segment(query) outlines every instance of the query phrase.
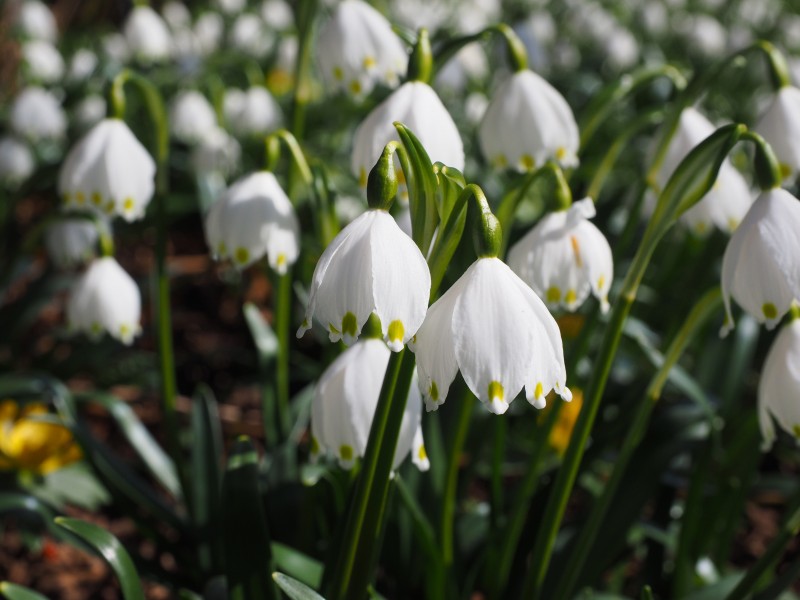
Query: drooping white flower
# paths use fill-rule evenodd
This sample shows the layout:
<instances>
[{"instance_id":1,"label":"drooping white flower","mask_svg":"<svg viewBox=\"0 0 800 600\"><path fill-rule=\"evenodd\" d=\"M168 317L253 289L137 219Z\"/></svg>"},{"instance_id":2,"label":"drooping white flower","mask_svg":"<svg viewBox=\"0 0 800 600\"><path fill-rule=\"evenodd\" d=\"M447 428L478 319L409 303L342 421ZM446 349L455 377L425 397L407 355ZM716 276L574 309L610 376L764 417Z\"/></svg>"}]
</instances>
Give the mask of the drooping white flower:
<instances>
[{"instance_id":1,"label":"drooping white flower","mask_svg":"<svg viewBox=\"0 0 800 600\"><path fill-rule=\"evenodd\" d=\"M171 34L167 25L158 13L148 6L144 5L138 5L133 7L126 20L123 31L130 51L135 58L143 62L160 62L170 58L172 51L172 43Z\"/></svg>"},{"instance_id":2,"label":"drooping white flower","mask_svg":"<svg viewBox=\"0 0 800 600\"><path fill-rule=\"evenodd\" d=\"M257 14L246 13L238 16L234 22L229 33L228 40L231 47L249 56L256 58L263 58L270 50L274 42L274 36L268 29L263 21Z\"/></svg>"},{"instance_id":3,"label":"drooping white flower","mask_svg":"<svg viewBox=\"0 0 800 600\"><path fill-rule=\"evenodd\" d=\"M10 122L12 130L22 137L34 143L44 140L60 140L65 136L67 124L66 118L60 102L51 92L41 88L31 86L23 89L15 99L11 109Z\"/></svg>"},{"instance_id":4,"label":"drooping white flower","mask_svg":"<svg viewBox=\"0 0 800 600\"><path fill-rule=\"evenodd\" d=\"M22 34L31 39L39 39L51 42L55 42L58 36L58 30L56 21L52 12L46 4L37 0L25 0L20 6L16 24Z\"/></svg>"},{"instance_id":5,"label":"drooping white flower","mask_svg":"<svg viewBox=\"0 0 800 600\"><path fill-rule=\"evenodd\" d=\"M589 197L573 204L568 210L553 212L542 218L538 224L511 248L508 257L508 266L524 281L552 308L560 305L570 311L576 310L585 300L591 291L600 302L603 312L608 310L608 293L613 277L613 263L611 249L605 237L595 225L588 220L596 214L594 204Z\"/></svg>"},{"instance_id":6,"label":"drooping white flower","mask_svg":"<svg viewBox=\"0 0 800 600\"><path fill-rule=\"evenodd\" d=\"M135 282L113 257L103 257L92 262L74 285L67 307L67 318L69 326L72 330L85 333L95 339L107 333L128 346L140 332L141 302L140 292Z\"/></svg>"},{"instance_id":7,"label":"drooping white flower","mask_svg":"<svg viewBox=\"0 0 800 600\"><path fill-rule=\"evenodd\" d=\"M285 274L290 266L296 261L299 253L299 225L293 206L273 174L267 170L248 175L235 183L212 205L206 219L206 237L213 256L218 260L230 258L238 269L242 269L266 255L271 267L280 274Z\"/></svg>"},{"instance_id":8,"label":"drooping white flower","mask_svg":"<svg viewBox=\"0 0 800 600\"><path fill-rule=\"evenodd\" d=\"M430 309L411 346L416 355L420 389L428 411L435 410L445 401L450 386L459 370L472 393L482 401L491 413L502 414L524 386L528 402L539 408L545 406L545 397L552 388L567 401L571 399L571 393L566 386L566 374L561 337L557 324L542 301L510 268L497 258L485 257L477 260Z\"/></svg>"},{"instance_id":9,"label":"drooping white flower","mask_svg":"<svg viewBox=\"0 0 800 600\"><path fill-rule=\"evenodd\" d=\"M729 233L735 230L752 203L752 195L748 185L741 173L726 159L721 165L716 181L713 186L701 200L681 216L681 221L697 234L702 235L708 233L712 226ZM715 131L715 127L696 108L687 108L681 114L677 129L669 144L665 157L656 177L659 188L663 190L675 170L690 151Z\"/></svg>"},{"instance_id":10,"label":"drooping white flower","mask_svg":"<svg viewBox=\"0 0 800 600\"><path fill-rule=\"evenodd\" d=\"M35 162L33 154L28 146L23 142L12 136L3 136L0 140L0 183L16 186L24 182L33 172L35 168Z\"/></svg>"},{"instance_id":11,"label":"drooping white flower","mask_svg":"<svg viewBox=\"0 0 800 600\"><path fill-rule=\"evenodd\" d=\"M777 421L778 425L800 442L800 367L800 319L794 319L781 329L767 355L761 375L758 388L758 417L763 440L762 451L768 451L776 438L773 418Z\"/></svg>"},{"instance_id":12,"label":"drooping white flower","mask_svg":"<svg viewBox=\"0 0 800 600\"><path fill-rule=\"evenodd\" d=\"M45 232L45 244L49 258L60 269L70 269L80 266L96 256L96 252L99 236L98 226L102 228L106 234L110 233L110 224L104 217L100 217L96 223L84 218L65 218L50 224Z\"/></svg>"},{"instance_id":13,"label":"drooping white flower","mask_svg":"<svg viewBox=\"0 0 800 600\"><path fill-rule=\"evenodd\" d=\"M765 323L768 328L773 328L788 310L793 300L800 299L800 201L784 189L773 189L763 192L756 200L729 241L723 258L721 286L726 309L726 323L722 331L723 336L732 328L734 323L730 309L730 296L760 323Z\"/></svg>"},{"instance_id":14,"label":"drooping white flower","mask_svg":"<svg viewBox=\"0 0 800 600\"><path fill-rule=\"evenodd\" d=\"M390 351L380 339L364 339L353 345L343 353L326 369L316 386L312 406L311 421L312 439L311 446L313 459L328 452L335 455L343 468L350 469L357 458L362 457L366 449L369 433L389 359ZM414 464L422 471L429 469L429 462L424 448L421 426L421 409L422 403L416 383L412 381L394 456L393 469L397 468L410 452Z\"/></svg>"},{"instance_id":15,"label":"drooping white flower","mask_svg":"<svg viewBox=\"0 0 800 600\"><path fill-rule=\"evenodd\" d=\"M547 160L557 160L562 166L572 167L578 164L577 153L579 145L578 129L572 112L564 97L543 78L529 70L522 70L516 72L503 82L493 95L479 128L479 140L483 154L490 162L500 168L513 168L523 172L543 165Z\"/></svg>"},{"instance_id":16,"label":"drooping white flower","mask_svg":"<svg viewBox=\"0 0 800 600\"><path fill-rule=\"evenodd\" d=\"M217 127L217 119L214 109L204 95L195 90L183 90L171 102L169 111L171 131L177 139L188 144L194 144L199 142L213 129Z\"/></svg>"},{"instance_id":17,"label":"drooping white flower","mask_svg":"<svg viewBox=\"0 0 800 600\"><path fill-rule=\"evenodd\" d=\"M800 171L800 89L793 86L785 85L778 90L773 101L761 118L755 129L771 146L781 164L785 176Z\"/></svg>"},{"instance_id":18,"label":"drooping white flower","mask_svg":"<svg viewBox=\"0 0 800 600\"><path fill-rule=\"evenodd\" d=\"M101 121L82 137L69 152L60 170L58 182L58 190L66 206L81 209L91 209L101 214L122 216L126 221L132 221L143 217L154 192L156 167L154 160L128 127L123 120L110 118Z\"/></svg>"},{"instance_id":19,"label":"drooping white flower","mask_svg":"<svg viewBox=\"0 0 800 600\"><path fill-rule=\"evenodd\" d=\"M362 214L345 227L324 251L318 262L313 275L305 319L297 334L299 338L310 328L314 315L324 325L332 342L343 340L348 346L358 339L363 326L373 312L380 318L383 337L392 351L400 351L422 324L427 308L431 284L430 272L424 257L416 245L400 228L388 212L378 209L371 209Z\"/></svg>"},{"instance_id":20,"label":"drooping white flower","mask_svg":"<svg viewBox=\"0 0 800 600\"><path fill-rule=\"evenodd\" d=\"M226 124L233 134L240 137L253 136L263 136L278 128L282 120L282 115L280 107L267 89L260 86L253 86L246 90L233 89L226 90L223 103L223 111Z\"/></svg>"},{"instance_id":21,"label":"drooping white flower","mask_svg":"<svg viewBox=\"0 0 800 600\"><path fill-rule=\"evenodd\" d=\"M387 143L399 139L393 123L399 121L415 134L425 148L432 162L439 161L446 165L463 171L465 160L463 146L458 130L452 118L432 88L425 83L418 81L409 81L401 86L371 112L359 126L355 134L351 166L352 172L358 177L361 188L366 186L368 174L377 161Z\"/></svg>"},{"instance_id":22,"label":"drooping white flower","mask_svg":"<svg viewBox=\"0 0 800 600\"><path fill-rule=\"evenodd\" d=\"M317 48L318 61L324 77L331 87L341 89L358 98L368 95L378 82L393 87L398 84L400 77L405 75L408 62L408 56L398 36L392 31L391 26L384 16L362 0L344 0L334 10L330 18L320 31Z\"/></svg>"},{"instance_id":23,"label":"drooping white flower","mask_svg":"<svg viewBox=\"0 0 800 600\"><path fill-rule=\"evenodd\" d=\"M107 113L107 107L105 98L98 94L93 94L85 97L76 105L73 111L73 115L75 122L80 130L85 131L91 128L104 119Z\"/></svg>"},{"instance_id":24,"label":"drooping white flower","mask_svg":"<svg viewBox=\"0 0 800 600\"><path fill-rule=\"evenodd\" d=\"M40 40L33 40L23 44L22 51L25 66L30 80L47 84L53 84L59 81L63 78L65 70L65 65L61 55L54 45L46 41Z\"/></svg>"},{"instance_id":25,"label":"drooping white flower","mask_svg":"<svg viewBox=\"0 0 800 600\"><path fill-rule=\"evenodd\" d=\"M228 176L235 171L239 163L241 155L241 147L237 140L220 127L216 127L205 135L197 146L193 148L190 161L195 172L200 173L216 172L224 176Z\"/></svg>"},{"instance_id":26,"label":"drooping white flower","mask_svg":"<svg viewBox=\"0 0 800 600\"><path fill-rule=\"evenodd\" d=\"M69 68L67 74L67 79L72 83L79 83L88 79L94 72L98 65L98 59L96 54L92 51L86 48L81 48L75 52L71 58L69 64Z\"/></svg>"}]
</instances>

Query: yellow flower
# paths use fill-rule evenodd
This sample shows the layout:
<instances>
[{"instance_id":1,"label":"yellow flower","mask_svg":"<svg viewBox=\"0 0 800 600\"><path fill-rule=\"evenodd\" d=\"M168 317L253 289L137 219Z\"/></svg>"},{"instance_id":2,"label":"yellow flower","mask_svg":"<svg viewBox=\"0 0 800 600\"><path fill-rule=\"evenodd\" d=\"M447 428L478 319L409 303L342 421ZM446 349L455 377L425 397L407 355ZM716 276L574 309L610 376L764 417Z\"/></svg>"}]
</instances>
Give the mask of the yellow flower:
<instances>
[{"instance_id":1,"label":"yellow flower","mask_svg":"<svg viewBox=\"0 0 800 600\"><path fill-rule=\"evenodd\" d=\"M30 403L21 406L11 400L2 400L0 404L0 470L26 470L41 474L47 474L80 459L82 455L80 448L75 442L70 431L64 426L39 420L37 416L49 414L46 405L39 403Z\"/></svg>"},{"instance_id":2,"label":"yellow flower","mask_svg":"<svg viewBox=\"0 0 800 600\"><path fill-rule=\"evenodd\" d=\"M563 455L569 443L571 435L582 405L582 390L572 388L573 397L571 402L563 402L559 411L557 420L549 434L548 443L552 449L560 455ZM553 403L551 401L542 412L540 419L545 419L548 411L552 410Z\"/></svg>"}]
</instances>

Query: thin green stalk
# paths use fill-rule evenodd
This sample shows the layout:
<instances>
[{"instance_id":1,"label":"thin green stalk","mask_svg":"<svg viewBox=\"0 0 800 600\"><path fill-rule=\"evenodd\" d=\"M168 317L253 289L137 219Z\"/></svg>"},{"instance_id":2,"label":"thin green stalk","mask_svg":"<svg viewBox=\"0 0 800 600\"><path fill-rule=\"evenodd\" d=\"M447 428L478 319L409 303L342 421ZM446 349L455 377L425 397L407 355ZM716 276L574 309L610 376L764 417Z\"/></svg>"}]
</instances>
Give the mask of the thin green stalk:
<instances>
[{"instance_id":1,"label":"thin green stalk","mask_svg":"<svg viewBox=\"0 0 800 600\"><path fill-rule=\"evenodd\" d=\"M291 109L291 133L299 142L304 138L306 109L312 95L312 78L311 78L313 30L317 8L318 0L299 0L295 6L298 37L298 51L294 74L295 80L294 92ZM298 174L298 169L294 165L290 167L288 187L290 197L292 197Z\"/></svg>"},{"instance_id":2,"label":"thin green stalk","mask_svg":"<svg viewBox=\"0 0 800 600\"><path fill-rule=\"evenodd\" d=\"M493 419L493 428L491 462L491 502L490 527L493 531L496 530L501 519L503 503L503 463L507 429L507 423L506 419Z\"/></svg>"},{"instance_id":3,"label":"thin green stalk","mask_svg":"<svg viewBox=\"0 0 800 600\"><path fill-rule=\"evenodd\" d=\"M275 363L276 367L276 391L278 419L282 439L287 439L291 430L291 418L289 405L290 395L289 367L290 357L290 334L292 307L292 284L291 269L286 274L280 275L277 279L275 305L275 328L278 341L278 352Z\"/></svg>"},{"instance_id":4,"label":"thin green stalk","mask_svg":"<svg viewBox=\"0 0 800 600\"><path fill-rule=\"evenodd\" d=\"M788 543L800 533L800 494L796 494L790 510L790 515L778 534L772 541L765 552L749 570L745 576L728 596L725 600L743 600L754 591L758 582L768 569L773 567L784 551Z\"/></svg>"},{"instance_id":5,"label":"thin green stalk","mask_svg":"<svg viewBox=\"0 0 800 600\"><path fill-rule=\"evenodd\" d=\"M348 511L342 536L343 544L340 552L335 555L333 562L326 565L326 576L330 582L325 596L331 600L351 598L360 600L365 594L370 577L371 552L374 548L378 529L375 525L383 506L388 487L393 458L414 366L414 355L404 349L401 353L391 353L370 431L367 446ZM366 554L366 559L359 563L356 556Z\"/></svg>"},{"instance_id":6,"label":"thin green stalk","mask_svg":"<svg viewBox=\"0 0 800 600\"><path fill-rule=\"evenodd\" d=\"M714 288L705 294L696 304L671 343L660 368L651 381L635 415L621 449L615 461L612 473L604 488L603 492L594 505L587 521L574 544L574 550L563 572L570 573L570 577L562 577L553 596L556 600L570 598L589 553L595 543L596 537L627 468L629 462L645 433L652 410L660 398L663 387L672 368L676 364L692 337L706 321L721 306L721 293L719 288Z\"/></svg>"},{"instance_id":7,"label":"thin green stalk","mask_svg":"<svg viewBox=\"0 0 800 600\"><path fill-rule=\"evenodd\" d=\"M447 462L445 484L440 504L441 510L438 532L439 543L442 559L442 572L437 578L438 586L437 597L442 598L447 597L447 575L454 562L454 538L453 534L460 459L467 436L470 421L475 400L471 392L467 389L465 394L456 404L455 425L447 452Z\"/></svg>"},{"instance_id":8,"label":"thin green stalk","mask_svg":"<svg viewBox=\"0 0 800 600\"><path fill-rule=\"evenodd\" d=\"M500 545L500 550L495 561L489 563L488 598L501 598L507 584L516 549L529 511L531 500L535 492L540 479L541 462L548 446L547 442L551 431L557 421L563 401L559 396L555 396L545 420L535 431L535 443L523 479L519 484L516 490L509 520L495 538Z\"/></svg>"},{"instance_id":9,"label":"thin green stalk","mask_svg":"<svg viewBox=\"0 0 800 600\"><path fill-rule=\"evenodd\" d=\"M403 505L411 516L414 526L416 535L424 552L426 560L428 564L435 564L441 559L436 541L434 530L429 521L403 479L399 474L396 474L393 481L398 493L400 499Z\"/></svg>"}]
</instances>

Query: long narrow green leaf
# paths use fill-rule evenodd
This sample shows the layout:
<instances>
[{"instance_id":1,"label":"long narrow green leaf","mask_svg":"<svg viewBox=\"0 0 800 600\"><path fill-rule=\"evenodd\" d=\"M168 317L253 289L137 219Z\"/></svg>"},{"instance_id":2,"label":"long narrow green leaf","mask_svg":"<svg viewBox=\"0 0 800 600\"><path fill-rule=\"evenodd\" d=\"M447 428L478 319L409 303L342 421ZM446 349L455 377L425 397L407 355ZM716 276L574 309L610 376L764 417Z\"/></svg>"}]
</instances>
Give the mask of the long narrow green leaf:
<instances>
[{"instance_id":1,"label":"long narrow green leaf","mask_svg":"<svg viewBox=\"0 0 800 600\"><path fill-rule=\"evenodd\" d=\"M258 459L256 451L250 439L242 435L236 442L230 455L222 487L222 512L225 565L230 600L260 600L277 598L275 587L270 575L273 571L268 529L258 485Z\"/></svg>"},{"instance_id":2,"label":"long narrow green leaf","mask_svg":"<svg viewBox=\"0 0 800 600\"><path fill-rule=\"evenodd\" d=\"M439 172L439 182L436 199L441 222L436 239L433 244L428 259L432 282L431 287L432 296L438 288L445 274L447 268L461 240L466 221L467 211L467 202L458 202L465 185L465 181L463 175L455 169L450 168L437 163L437 168Z\"/></svg>"},{"instance_id":3,"label":"long narrow green leaf","mask_svg":"<svg viewBox=\"0 0 800 600\"><path fill-rule=\"evenodd\" d=\"M129 554L115 536L98 526L78 519L63 517L57 517L55 520L56 524L71 532L91 545L111 567L119 580L123 596L127 600L144 600L144 595L137 571Z\"/></svg>"},{"instance_id":4,"label":"long narrow green leaf","mask_svg":"<svg viewBox=\"0 0 800 600\"><path fill-rule=\"evenodd\" d=\"M222 436L216 400L208 386L200 385L194 395L191 414L192 452L191 456L192 482L192 512L195 523L204 542L199 549L201 565L215 574L222 571L222 552L219 523L222 471L221 467L222 449Z\"/></svg>"},{"instance_id":5,"label":"long narrow green leaf","mask_svg":"<svg viewBox=\"0 0 800 600\"><path fill-rule=\"evenodd\" d=\"M272 542L271 549L274 557L275 565L283 571L305 584L316 589L321 585L323 570L323 564L295 549L277 542Z\"/></svg>"},{"instance_id":6,"label":"long narrow green leaf","mask_svg":"<svg viewBox=\"0 0 800 600\"><path fill-rule=\"evenodd\" d=\"M93 392L89 394L78 394L74 396L77 402L98 404L106 409L116 422L126 439L142 460L152 475L178 500L183 496L175 465L171 459L156 441L127 403L109 393L101 392Z\"/></svg>"},{"instance_id":7,"label":"long narrow green leaf","mask_svg":"<svg viewBox=\"0 0 800 600\"><path fill-rule=\"evenodd\" d=\"M293 578L278 572L274 572L272 576L274 581L291 600L323 600L325 599L312 589L303 583Z\"/></svg>"},{"instance_id":8,"label":"long narrow green leaf","mask_svg":"<svg viewBox=\"0 0 800 600\"><path fill-rule=\"evenodd\" d=\"M22 586L7 582L2 582L0 585L0 594L9 600L48 600L46 597L34 591Z\"/></svg>"},{"instance_id":9,"label":"long narrow green leaf","mask_svg":"<svg viewBox=\"0 0 800 600\"><path fill-rule=\"evenodd\" d=\"M271 364L278 352L278 340L276 334L264 319L259 308L252 303L248 302L243 307L246 322L253 338L258 352L259 360L260 365L264 368Z\"/></svg>"}]
</instances>

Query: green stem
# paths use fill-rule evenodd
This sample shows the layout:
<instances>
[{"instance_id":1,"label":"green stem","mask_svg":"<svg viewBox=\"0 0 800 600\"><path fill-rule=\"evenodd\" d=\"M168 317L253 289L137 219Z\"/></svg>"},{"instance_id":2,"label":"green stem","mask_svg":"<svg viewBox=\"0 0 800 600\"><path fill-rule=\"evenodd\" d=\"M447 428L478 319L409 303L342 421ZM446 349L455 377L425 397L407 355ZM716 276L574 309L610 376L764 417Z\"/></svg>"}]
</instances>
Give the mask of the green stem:
<instances>
[{"instance_id":1,"label":"green stem","mask_svg":"<svg viewBox=\"0 0 800 600\"><path fill-rule=\"evenodd\" d=\"M490 564L489 571L488 598L494 598L503 597L503 592L507 585L516 549L523 530L533 496L540 480L541 463L546 453L550 433L556 422L563 402L559 396L555 396L544 423L536 429L535 444L527 465L524 477L516 489L510 519L495 538L500 545L496 561Z\"/></svg>"},{"instance_id":2,"label":"green stem","mask_svg":"<svg viewBox=\"0 0 800 600\"><path fill-rule=\"evenodd\" d=\"M176 407L177 401L177 389L171 319L169 277L166 264L167 244L167 212L169 141L168 122L163 100L157 88L146 78L126 68L116 76L112 83L110 94L114 113L119 119L125 115L125 97L124 86L131 82L141 94L152 122L155 138L154 156L157 167L155 191L156 222L157 331L162 393L162 402L170 452L179 474L185 494L187 481L179 436L179 426Z\"/></svg>"},{"instance_id":3,"label":"green stem","mask_svg":"<svg viewBox=\"0 0 800 600\"><path fill-rule=\"evenodd\" d=\"M751 141L755 145L754 162L754 170L757 183L762 191L780 187L783 179L780 164L771 147L762 136L753 131L748 130L741 135L743 140Z\"/></svg>"},{"instance_id":4,"label":"green stem","mask_svg":"<svg viewBox=\"0 0 800 600\"><path fill-rule=\"evenodd\" d=\"M458 485L458 475L461 456L466 439L473 408L475 403L472 393L468 389L463 397L456 404L455 426L448 450L445 484L441 500L441 512L438 533L441 552L443 573L438 579L440 587L437 596L441 598L447 597L447 575L453 565L454 560L453 539L454 520L456 509L456 500Z\"/></svg>"},{"instance_id":5,"label":"green stem","mask_svg":"<svg viewBox=\"0 0 800 600\"><path fill-rule=\"evenodd\" d=\"M497 530L502 517L503 501L503 463L507 429L507 421L504 419L493 419L493 428L491 462L491 502L490 527L493 531Z\"/></svg>"},{"instance_id":6,"label":"green stem","mask_svg":"<svg viewBox=\"0 0 800 600\"><path fill-rule=\"evenodd\" d=\"M651 413L655 405L660 398L663 387L672 368L676 364L692 337L717 310L721 305L721 294L719 288L714 288L703 296L696 304L671 343L660 368L651 381L635 415L619 454L616 458L611 476L605 485L602 494L593 507L589 517L573 545L574 550L563 571L571 576L561 578L553 598L558 600L570 598L591 549L593 548L597 535L624 475L628 464L646 431Z\"/></svg>"},{"instance_id":7,"label":"green stem","mask_svg":"<svg viewBox=\"0 0 800 600\"><path fill-rule=\"evenodd\" d=\"M276 359L276 391L278 418L282 440L289 436L291 429L291 418L289 406L290 392L289 370L290 354L290 335L292 304L292 280L290 269L286 274L279 276L277 280L275 304L275 327L278 340L278 353Z\"/></svg>"},{"instance_id":8,"label":"green stem","mask_svg":"<svg viewBox=\"0 0 800 600\"><path fill-rule=\"evenodd\" d=\"M296 4L296 22L298 34L298 48L297 61L295 67L295 85L291 111L291 132L296 140L304 139L306 110L312 96L313 81L311 75L311 71L313 56L313 28L319 0L300 0ZM292 166L289 171L288 186L289 196L293 198L298 172L297 166Z\"/></svg>"},{"instance_id":9,"label":"green stem","mask_svg":"<svg viewBox=\"0 0 800 600\"><path fill-rule=\"evenodd\" d=\"M403 479L399 474L396 474L393 481L398 493L400 499L403 505L410 514L415 527L416 535L424 551L425 557L428 564L436 564L441 559L438 549L433 528L416 500Z\"/></svg>"},{"instance_id":10,"label":"green stem","mask_svg":"<svg viewBox=\"0 0 800 600\"><path fill-rule=\"evenodd\" d=\"M377 521L380 515L388 489L392 463L415 363L413 354L405 350L399 353L392 353L390 357L370 430L367 446L348 511L342 536L343 546L332 563L326 565L326 577L330 582L325 596L330 600L360 599L364 596L371 577L371 556L376 550ZM357 557L365 557L359 562Z\"/></svg>"},{"instance_id":11,"label":"green stem","mask_svg":"<svg viewBox=\"0 0 800 600\"><path fill-rule=\"evenodd\" d=\"M749 570L745 576L728 596L725 600L743 600L754 591L757 583L768 570L773 567L784 551L788 543L800 533L800 494L796 494L790 509L790 515L775 538L774 538L765 552Z\"/></svg>"}]
</instances>

